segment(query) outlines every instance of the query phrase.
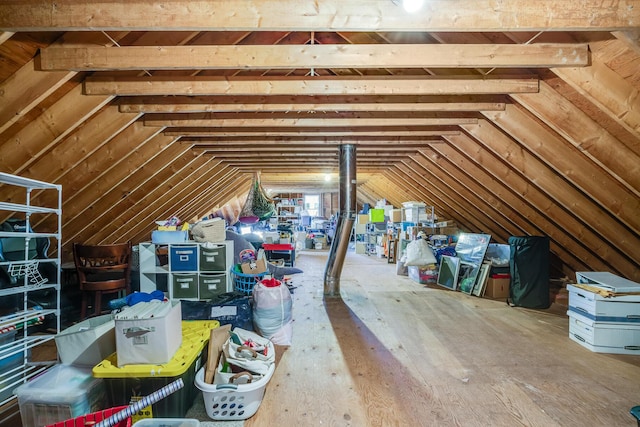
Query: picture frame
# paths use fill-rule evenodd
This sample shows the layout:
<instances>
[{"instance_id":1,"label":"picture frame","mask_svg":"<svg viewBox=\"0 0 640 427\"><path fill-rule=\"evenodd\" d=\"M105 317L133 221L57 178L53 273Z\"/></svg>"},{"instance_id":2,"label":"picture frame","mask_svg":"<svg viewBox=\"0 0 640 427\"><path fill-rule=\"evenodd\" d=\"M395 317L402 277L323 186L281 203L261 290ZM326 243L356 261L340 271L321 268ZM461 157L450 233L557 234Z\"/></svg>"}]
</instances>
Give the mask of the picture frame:
<instances>
[{"instance_id":1,"label":"picture frame","mask_svg":"<svg viewBox=\"0 0 640 427\"><path fill-rule=\"evenodd\" d=\"M474 296L483 297L489 275L491 264L489 263L483 263L480 268L480 270L475 284L474 285L472 293Z\"/></svg>"},{"instance_id":2,"label":"picture frame","mask_svg":"<svg viewBox=\"0 0 640 427\"><path fill-rule=\"evenodd\" d=\"M460 269L460 259L454 256L442 255L437 279L436 284L443 287L453 290L457 289L459 269Z\"/></svg>"}]
</instances>

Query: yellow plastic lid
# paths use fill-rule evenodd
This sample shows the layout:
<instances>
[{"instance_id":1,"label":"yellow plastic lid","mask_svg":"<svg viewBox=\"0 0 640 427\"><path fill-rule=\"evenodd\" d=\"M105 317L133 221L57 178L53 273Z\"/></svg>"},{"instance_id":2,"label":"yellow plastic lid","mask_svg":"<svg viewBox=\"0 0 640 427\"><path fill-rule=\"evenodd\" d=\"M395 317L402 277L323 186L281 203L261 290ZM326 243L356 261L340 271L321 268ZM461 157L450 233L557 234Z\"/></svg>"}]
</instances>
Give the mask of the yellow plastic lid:
<instances>
[{"instance_id":1,"label":"yellow plastic lid","mask_svg":"<svg viewBox=\"0 0 640 427\"><path fill-rule=\"evenodd\" d=\"M177 377L183 374L199 356L208 342L210 337L210 331L220 326L219 322L215 320L197 320L195 321L182 321L182 345L179 347L174 356L168 363L159 365L147 364L134 364L128 365L118 368L117 363L117 353L112 354L93 368L92 372L94 377L99 378L129 378L134 377L138 378L155 377Z\"/></svg>"}]
</instances>

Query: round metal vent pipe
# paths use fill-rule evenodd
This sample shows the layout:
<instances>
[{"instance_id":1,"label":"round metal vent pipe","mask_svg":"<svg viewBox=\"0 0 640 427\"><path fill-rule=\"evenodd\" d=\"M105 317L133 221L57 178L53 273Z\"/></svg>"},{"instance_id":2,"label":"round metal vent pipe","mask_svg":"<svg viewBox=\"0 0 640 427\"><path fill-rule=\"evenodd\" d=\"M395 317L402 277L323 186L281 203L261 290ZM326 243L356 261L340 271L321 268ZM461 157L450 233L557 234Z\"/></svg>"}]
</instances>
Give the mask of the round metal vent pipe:
<instances>
[{"instance_id":1,"label":"round metal vent pipe","mask_svg":"<svg viewBox=\"0 0 640 427\"><path fill-rule=\"evenodd\" d=\"M324 280L324 295L331 297L340 297L340 277L346 254L350 242L350 238L356 214L356 146L352 144L340 145L339 166L339 210L337 218L336 228L330 250L326 266Z\"/></svg>"}]
</instances>

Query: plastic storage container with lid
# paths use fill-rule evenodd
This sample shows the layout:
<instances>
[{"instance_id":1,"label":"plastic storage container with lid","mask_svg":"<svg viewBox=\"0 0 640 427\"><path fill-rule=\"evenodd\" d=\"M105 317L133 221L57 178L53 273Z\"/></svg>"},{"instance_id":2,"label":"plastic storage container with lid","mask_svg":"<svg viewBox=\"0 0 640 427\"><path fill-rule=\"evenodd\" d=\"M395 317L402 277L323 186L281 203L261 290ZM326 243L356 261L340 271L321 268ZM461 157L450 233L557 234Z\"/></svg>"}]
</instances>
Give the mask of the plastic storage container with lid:
<instances>
[{"instance_id":1,"label":"plastic storage container with lid","mask_svg":"<svg viewBox=\"0 0 640 427\"><path fill-rule=\"evenodd\" d=\"M60 364L51 368L41 375L20 386L16 390L23 427L40 427L100 410L109 404L105 399L105 390L103 380L92 377L91 368Z\"/></svg>"},{"instance_id":2,"label":"plastic storage container with lid","mask_svg":"<svg viewBox=\"0 0 640 427\"><path fill-rule=\"evenodd\" d=\"M133 425L136 427L200 427L200 421L196 419L178 418L146 418L138 421Z\"/></svg>"},{"instance_id":3,"label":"plastic storage container with lid","mask_svg":"<svg viewBox=\"0 0 640 427\"><path fill-rule=\"evenodd\" d=\"M203 363L205 354L204 350L209 339L211 330L220 326L219 322L214 320L196 321L182 321L182 344L168 363L160 365L144 364L132 364L117 368L117 353L111 355L93 368L93 377L104 379L106 389L113 405L129 405L132 398L147 396L180 378L184 381L184 387L153 404L151 408L151 415L156 418L163 418L184 417L186 413L193 403L198 393L194 383L196 373Z\"/></svg>"}]
</instances>

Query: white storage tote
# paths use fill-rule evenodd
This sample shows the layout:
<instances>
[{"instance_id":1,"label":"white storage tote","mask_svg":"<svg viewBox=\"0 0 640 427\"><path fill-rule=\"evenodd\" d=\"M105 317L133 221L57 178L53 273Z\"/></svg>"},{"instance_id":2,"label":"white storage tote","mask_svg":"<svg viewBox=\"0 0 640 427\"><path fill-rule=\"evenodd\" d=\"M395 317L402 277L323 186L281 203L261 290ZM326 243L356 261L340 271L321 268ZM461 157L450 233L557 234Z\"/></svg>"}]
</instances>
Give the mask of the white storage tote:
<instances>
[{"instance_id":1,"label":"white storage tote","mask_svg":"<svg viewBox=\"0 0 640 427\"><path fill-rule=\"evenodd\" d=\"M267 385L275 369L275 363L272 363L267 372L262 378L255 382L244 384L209 384L204 382L204 367L200 369L196 375L195 381L196 387L203 392L204 403L206 412L211 419L222 421L248 419L256 413L261 403Z\"/></svg>"}]
</instances>

